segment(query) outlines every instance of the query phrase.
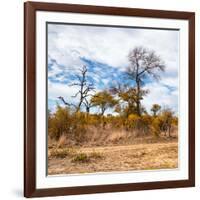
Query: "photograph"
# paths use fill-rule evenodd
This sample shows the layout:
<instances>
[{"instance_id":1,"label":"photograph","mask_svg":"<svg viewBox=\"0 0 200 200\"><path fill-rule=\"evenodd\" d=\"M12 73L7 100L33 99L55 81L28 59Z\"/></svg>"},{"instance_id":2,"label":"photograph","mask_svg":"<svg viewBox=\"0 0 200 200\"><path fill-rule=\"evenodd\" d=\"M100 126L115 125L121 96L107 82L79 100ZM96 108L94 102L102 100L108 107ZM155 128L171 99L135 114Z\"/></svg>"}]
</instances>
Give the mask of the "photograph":
<instances>
[{"instance_id":1,"label":"photograph","mask_svg":"<svg viewBox=\"0 0 200 200\"><path fill-rule=\"evenodd\" d=\"M186 11L135 8L130 6L126 7L107 6L38 2L24 2L24 9L24 172L24 197L39 197L122 192L170 188L195 187L195 13Z\"/></svg>"},{"instance_id":2,"label":"photograph","mask_svg":"<svg viewBox=\"0 0 200 200\"><path fill-rule=\"evenodd\" d=\"M46 22L46 36L47 40L46 51L46 75L46 83L47 101L46 105L47 119L47 175L92 173L121 172L144 170L167 170L179 168L179 91L179 29L150 28L129 26L120 26L66 23Z\"/></svg>"}]
</instances>

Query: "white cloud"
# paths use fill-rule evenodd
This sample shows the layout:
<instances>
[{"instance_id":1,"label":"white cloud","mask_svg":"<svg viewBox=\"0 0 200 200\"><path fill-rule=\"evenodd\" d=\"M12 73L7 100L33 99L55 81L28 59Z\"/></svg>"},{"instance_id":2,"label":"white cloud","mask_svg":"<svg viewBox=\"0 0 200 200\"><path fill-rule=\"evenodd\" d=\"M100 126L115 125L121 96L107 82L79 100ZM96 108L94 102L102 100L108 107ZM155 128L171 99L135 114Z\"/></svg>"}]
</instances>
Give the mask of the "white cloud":
<instances>
[{"instance_id":1,"label":"white cloud","mask_svg":"<svg viewBox=\"0 0 200 200\"><path fill-rule=\"evenodd\" d=\"M163 76L160 81L160 83L161 83L168 86L173 87L177 89L178 89L178 81L179 81L177 77L168 77L170 76L167 77Z\"/></svg>"},{"instance_id":2,"label":"white cloud","mask_svg":"<svg viewBox=\"0 0 200 200\"><path fill-rule=\"evenodd\" d=\"M144 96L144 101L143 99L142 104L146 107L148 112L150 112L150 110L153 104L158 104L162 106L163 107L167 106L172 108L174 112L177 112L178 106L178 91L177 89L172 91L166 87L159 83L154 82L154 83L147 84L144 88L149 90L149 94L147 94L146 99Z\"/></svg>"},{"instance_id":3,"label":"white cloud","mask_svg":"<svg viewBox=\"0 0 200 200\"><path fill-rule=\"evenodd\" d=\"M61 100L58 99L60 96L64 98L66 102L75 104L76 105L78 104L80 96L72 97L73 96L81 89L76 86L71 86L71 87L65 84L58 83L54 83L48 82L48 97L49 101L58 102L60 106L61 105L63 104ZM89 100L91 96L90 95L87 99ZM98 92L100 91L96 89L96 92ZM92 93L93 92L89 93L92 94Z\"/></svg>"},{"instance_id":4,"label":"white cloud","mask_svg":"<svg viewBox=\"0 0 200 200\"><path fill-rule=\"evenodd\" d=\"M82 56L101 62L105 63L112 66L121 67L125 67L128 63L127 56L129 51L136 46L141 45L154 50L167 62L177 62L178 46L178 32L174 31L163 30L141 29L118 28L86 26L60 25L49 25L49 54L54 58L61 64L68 66L73 66L79 64L77 57ZM168 69L174 69L169 64Z\"/></svg>"},{"instance_id":5,"label":"white cloud","mask_svg":"<svg viewBox=\"0 0 200 200\"><path fill-rule=\"evenodd\" d=\"M124 70L128 64L129 65L127 56L129 51L136 46L140 45L156 51L164 61L166 65L166 72L161 75L161 79L159 83L155 82L149 83L145 87L151 91L146 98L144 98L143 102L149 110L153 103L158 103L162 105L172 105L174 109L177 109L178 93L178 80L179 58L179 31L161 30L149 29L111 28L88 26L58 25L51 25L47 26L49 31L48 38L48 56L55 60L62 66L62 70L55 66L53 66L53 70L47 74L52 77L57 73L61 71L77 70L83 63L80 59L80 57L85 57L91 60L104 63ZM58 96L69 98L77 91L76 88L61 84L55 83L49 85L49 98L54 99ZM170 92L169 88L163 86L166 85L174 88L174 91ZM99 80L98 76L93 75L94 79ZM101 80L106 84L107 80Z\"/></svg>"},{"instance_id":6,"label":"white cloud","mask_svg":"<svg viewBox=\"0 0 200 200\"><path fill-rule=\"evenodd\" d=\"M78 100L78 98L72 98L73 94L74 96L78 90L78 88L76 87L70 87L70 86L59 83L50 83L49 81L48 86L48 98L51 100L60 102L61 101L57 98L60 96L64 97L67 102L77 102Z\"/></svg>"}]
</instances>

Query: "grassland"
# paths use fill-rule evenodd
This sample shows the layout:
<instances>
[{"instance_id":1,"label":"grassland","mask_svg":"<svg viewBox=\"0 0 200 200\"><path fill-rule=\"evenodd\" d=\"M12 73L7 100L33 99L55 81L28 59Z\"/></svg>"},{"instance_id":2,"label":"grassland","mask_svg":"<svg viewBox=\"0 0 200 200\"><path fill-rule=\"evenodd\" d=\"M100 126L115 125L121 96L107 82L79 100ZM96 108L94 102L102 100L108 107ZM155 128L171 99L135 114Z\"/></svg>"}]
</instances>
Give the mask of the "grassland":
<instances>
[{"instance_id":1,"label":"grassland","mask_svg":"<svg viewBox=\"0 0 200 200\"><path fill-rule=\"evenodd\" d=\"M170 169L178 167L178 141L177 137L164 138L164 137L159 138L147 137L146 138L142 137L143 138L136 138L131 140L122 142L122 144L118 143L110 145L108 144L104 146L95 146L91 145L87 146L78 146L71 148L66 146L60 147L54 146L52 143L48 151L48 175L61 174L91 173L100 172L143 170Z\"/></svg>"}]
</instances>

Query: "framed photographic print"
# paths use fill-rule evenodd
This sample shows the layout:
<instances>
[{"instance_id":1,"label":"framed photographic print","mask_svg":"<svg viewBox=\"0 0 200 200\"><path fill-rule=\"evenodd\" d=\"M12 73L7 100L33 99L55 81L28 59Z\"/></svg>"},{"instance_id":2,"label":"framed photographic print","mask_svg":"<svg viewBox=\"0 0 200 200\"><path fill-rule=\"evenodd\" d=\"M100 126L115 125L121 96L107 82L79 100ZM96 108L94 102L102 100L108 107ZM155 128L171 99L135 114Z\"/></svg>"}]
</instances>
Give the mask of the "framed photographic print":
<instances>
[{"instance_id":1,"label":"framed photographic print","mask_svg":"<svg viewBox=\"0 0 200 200\"><path fill-rule=\"evenodd\" d=\"M186 187L194 186L195 182L195 32L195 13L189 12L152 10L127 8L34 2L25 2L24 51L24 93L25 124L24 131L25 135L24 150L24 197L34 197L127 191L153 189Z\"/></svg>"}]
</instances>

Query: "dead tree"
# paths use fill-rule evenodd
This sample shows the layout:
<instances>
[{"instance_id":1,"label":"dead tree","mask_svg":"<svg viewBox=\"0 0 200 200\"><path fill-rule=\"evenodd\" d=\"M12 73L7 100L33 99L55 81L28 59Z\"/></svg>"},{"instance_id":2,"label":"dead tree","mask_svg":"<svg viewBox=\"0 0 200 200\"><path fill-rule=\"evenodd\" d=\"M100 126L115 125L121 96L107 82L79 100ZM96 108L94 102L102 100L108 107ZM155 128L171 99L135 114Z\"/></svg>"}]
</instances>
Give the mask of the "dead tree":
<instances>
[{"instance_id":1,"label":"dead tree","mask_svg":"<svg viewBox=\"0 0 200 200\"><path fill-rule=\"evenodd\" d=\"M71 107L72 106L76 108L76 105L75 105L71 103L66 102L64 98L61 96L59 96L58 99L59 99L67 106Z\"/></svg>"},{"instance_id":2,"label":"dead tree","mask_svg":"<svg viewBox=\"0 0 200 200\"><path fill-rule=\"evenodd\" d=\"M79 69L80 73L75 75L77 80L77 81L69 85L72 86L78 86L78 91L75 95L71 96L74 98L78 97L79 99L79 101L77 105L70 103L66 102L64 98L60 96L61 97L57 97L67 106L71 106L75 107L76 112L80 111L82 105L84 104L86 108L86 112L90 113L89 112L91 106L92 106L90 102L89 102L87 98L90 96L91 96L91 91L94 91L94 88L93 83L89 83L89 81L87 79L87 69L85 65L83 67Z\"/></svg>"},{"instance_id":3,"label":"dead tree","mask_svg":"<svg viewBox=\"0 0 200 200\"><path fill-rule=\"evenodd\" d=\"M90 102L86 97L83 102L84 106L85 104L86 111L89 115L90 112L90 108L93 107L91 100Z\"/></svg>"},{"instance_id":4,"label":"dead tree","mask_svg":"<svg viewBox=\"0 0 200 200\"><path fill-rule=\"evenodd\" d=\"M94 88L93 83L89 83L86 76L87 72L87 69L85 65L83 65L83 66L80 70L79 68L80 74L80 75L76 74L77 82L71 84L70 86L78 86L79 88L78 92L75 95L71 96L75 98L79 96L79 102L76 108L76 111L80 111L80 109L83 103L86 105L87 99L87 97L91 96L91 91L94 91ZM86 109L88 109L87 106Z\"/></svg>"}]
</instances>

